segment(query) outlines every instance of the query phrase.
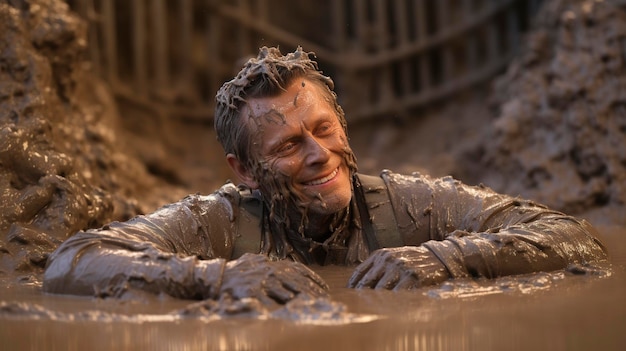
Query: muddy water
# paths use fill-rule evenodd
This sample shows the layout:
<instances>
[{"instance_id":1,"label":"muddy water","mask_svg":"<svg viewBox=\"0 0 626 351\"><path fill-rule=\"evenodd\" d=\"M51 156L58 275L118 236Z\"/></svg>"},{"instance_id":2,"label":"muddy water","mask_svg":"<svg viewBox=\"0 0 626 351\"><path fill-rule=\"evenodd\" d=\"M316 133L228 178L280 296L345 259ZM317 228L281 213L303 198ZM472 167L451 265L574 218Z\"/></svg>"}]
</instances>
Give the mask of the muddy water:
<instances>
[{"instance_id":1,"label":"muddy water","mask_svg":"<svg viewBox=\"0 0 626 351\"><path fill-rule=\"evenodd\" d=\"M485 349L618 350L626 341L626 227L600 227L602 239L609 248L612 265L597 266L587 274L577 275L560 271L481 281L464 280L447 283L438 287L399 293L385 291L353 290L344 287L351 270L347 267L315 267L331 286L331 296L339 307L329 311L311 310L298 316L217 318L209 315L185 318L170 311L178 311L188 305L188 301L154 298L125 301L43 295L38 284L29 285L11 284L0 290L0 349L56 349L60 350L101 349L132 350L138 349L215 350L315 350L334 349L385 350L410 349Z\"/></svg>"}]
</instances>

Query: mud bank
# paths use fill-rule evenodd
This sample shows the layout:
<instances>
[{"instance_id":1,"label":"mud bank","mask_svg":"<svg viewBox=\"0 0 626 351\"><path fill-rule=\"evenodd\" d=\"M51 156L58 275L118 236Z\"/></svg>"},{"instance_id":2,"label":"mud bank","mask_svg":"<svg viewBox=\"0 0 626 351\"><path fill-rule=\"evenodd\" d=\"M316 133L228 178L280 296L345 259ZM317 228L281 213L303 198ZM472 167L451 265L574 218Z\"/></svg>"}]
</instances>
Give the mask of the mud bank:
<instances>
[{"instance_id":1,"label":"mud bank","mask_svg":"<svg viewBox=\"0 0 626 351\"><path fill-rule=\"evenodd\" d=\"M0 2L0 239L0 273L16 272L26 274L19 279L30 279L31 272L40 272L46 261L47 256L61 241L80 229L99 226L116 219L125 219L182 196L183 192L148 173L144 165L124 152L129 146L118 126L118 116L111 93L90 71L85 56L85 23L69 11L66 4L61 1L35 1Z\"/></svg>"},{"instance_id":2,"label":"mud bank","mask_svg":"<svg viewBox=\"0 0 626 351\"><path fill-rule=\"evenodd\" d=\"M459 175L471 182L483 182L498 191L533 199L566 212L578 214L593 210L604 210L604 220L624 222L622 215L626 198L626 50L626 12L606 1L555 0L545 2L535 21L534 29L527 36L524 49L513 61L504 75L495 81L490 103L496 117L487 124L476 146L461 153Z\"/></svg>"}]
</instances>

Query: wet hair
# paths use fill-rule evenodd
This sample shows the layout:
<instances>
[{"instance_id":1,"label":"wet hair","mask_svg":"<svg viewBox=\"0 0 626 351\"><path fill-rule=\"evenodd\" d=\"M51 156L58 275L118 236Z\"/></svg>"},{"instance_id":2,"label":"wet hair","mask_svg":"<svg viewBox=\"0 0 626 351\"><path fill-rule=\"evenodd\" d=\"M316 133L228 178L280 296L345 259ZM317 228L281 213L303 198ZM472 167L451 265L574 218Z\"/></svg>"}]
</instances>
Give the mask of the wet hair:
<instances>
[{"instance_id":1,"label":"wet hair","mask_svg":"<svg viewBox=\"0 0 626 351\"><path fill-rule=\"evenodd\" d=\"M305 52L299 46L294 52L283 55L277 47L261 47L257 57L249 59L235 78L223 84L216 96L216 104L214 124L218 139L226 154L234 154L246 167L255 162L251 157L252 142L250 133L242 115L247 99L279 96L296 78L304 78L320 86L327 95L325 97L334 108L340 123L347 135L347 125L344 112L337 101L337 97L334 91L334 83L331 78L322 74L318 67L317 62L311 59L315 53Z\"/></svg>"}]
</instances>

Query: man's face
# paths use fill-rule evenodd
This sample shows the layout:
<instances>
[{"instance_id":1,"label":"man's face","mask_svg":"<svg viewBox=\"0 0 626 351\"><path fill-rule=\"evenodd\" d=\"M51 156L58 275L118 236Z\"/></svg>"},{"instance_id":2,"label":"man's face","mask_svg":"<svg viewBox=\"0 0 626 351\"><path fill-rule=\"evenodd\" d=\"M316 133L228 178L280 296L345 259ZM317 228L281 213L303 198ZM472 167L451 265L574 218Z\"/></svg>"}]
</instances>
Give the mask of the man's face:
<instances>
[{"instance_id":1,"label":"man's face","mask_svg":"<svg viewBox=\"0 0 626 351\"><path fill-rule=\"evenodd\" d=\"M335 110L327 99L321 87L305 79L296 79L281 95L273 97L248 99L248 123L254 143L253 151L273 176L285 179L290 188L290 193L294 194L308 206L310 212L321 214L332 214L348 206L352 194L350 173L346 160L346 153L350 151L346 135L339 121Z\"/></svg>"}]
</instances>

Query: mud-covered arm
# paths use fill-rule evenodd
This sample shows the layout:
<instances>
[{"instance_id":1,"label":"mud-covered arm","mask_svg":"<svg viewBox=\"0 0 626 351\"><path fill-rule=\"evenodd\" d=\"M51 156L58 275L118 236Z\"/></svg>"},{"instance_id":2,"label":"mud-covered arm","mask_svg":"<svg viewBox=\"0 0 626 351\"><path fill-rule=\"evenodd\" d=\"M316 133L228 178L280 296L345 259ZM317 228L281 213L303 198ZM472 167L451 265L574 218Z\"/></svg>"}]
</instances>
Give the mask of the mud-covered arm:
<instances>
[{"instance_id":1,"label":"mud-covered arm","mask_svg":"<svg viewBox=\"0 0 626 351\"><path fill-rule=\"evenodd\" d=\"M152 292L161 292L178 297L200 297L212 295L210 285L219 285L219 279L225 260L205 261L198 259L229 258L232 249L233 223L233 210L229 201L217 193L207 196L189 196L177 203L166 206L148 215L136 217L126 222L114 222L100 229L77 233L62 244L49 258L44 278L44 290L48 292L76 294L119 295L125 288L138 288Z\"/></svg>"},{"instance_id":2,"label":"mud-covered arm","mask_svg":"<svg viewBox=\"0 0 626 351\"><path fill-rule=\"evenodd\" d=\"M288 261L271 261L266 256L248 253L235 260L227 262L224 258L205 260L194 257L165 252L156 248L153 243L140 243L117 239L110 243L106 236L93 232L82 232L73 237L72 245L67 245L54 253L44 277L44 292L80 295L91 295L99 297L122 297L129 293L138 291L156 294L165 294L173 297L187 299L217 299L226 294L235 299L254 298L266 305L283 304L303 293L312 297L327 296L328 286L320 277L308 268L300 263Z\"/></svg>"},{"instance_id":3,"label":"mud-covered arm","mask_svg":"<svg viewBox=\"0 0 626 351\"><path fill-rule=\"evenodd\" d=\"M469 277L495 277L507 275L560 269L574 263L583 263L606 259L606 253L603 246L594 235L594 229L586 222L546 208L532 202L498 194L485 187L473 187L465 185L451 178L432 179L422 176L402 176L394 174L386 174L395 212L405 240L414 246L378 250L356 270L350 281L352 287L406 288L435 284L450 278Z\"/></svg>"},{"instance_id":4,"label":"mud-covered arm","mask_svg":"<svg viewBox=\"0 0 626 351\"><path fill-rule=\"evenodd\" d=\"M227 186L218 193L208 196L191 196L178 203L167 206L149 215L137 217L125 223L115 222L98 230L77 233L60 246L50 257L44 276L44 291L54 293L119 297L138 291L189 299L215 299L226 294L235 299L255 298L265 304L282 304L301 294L317 297L326 295L327 286L321 278L304 265L289 261L271 262L268 257L251 253L245 254L234 261L226 261L232 254L232 242L235 231L233 225L238 210L232 205L237 203L236 190Z\"/></svg>"},{"instance_id":5,"label":"mud-covered arm","mask_svg":"<svg viewBox=\"0 0 626 351\"><path fill-rule=\"evenodd\" d=\"M226 259L201 260L194 256L184 256L158 249L153 243L144 243L111 237L104 233L90 232L79 232L51 255L44 276L43 291L51 293L82 295L89 295L101 297L120 297L129 292L136 290L158 294L163 293L174 297L194 299L214 297L218 295Z\"/></svg>"}]
</instances>

